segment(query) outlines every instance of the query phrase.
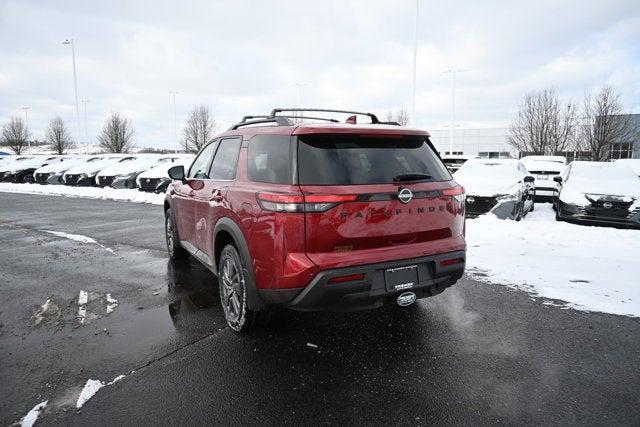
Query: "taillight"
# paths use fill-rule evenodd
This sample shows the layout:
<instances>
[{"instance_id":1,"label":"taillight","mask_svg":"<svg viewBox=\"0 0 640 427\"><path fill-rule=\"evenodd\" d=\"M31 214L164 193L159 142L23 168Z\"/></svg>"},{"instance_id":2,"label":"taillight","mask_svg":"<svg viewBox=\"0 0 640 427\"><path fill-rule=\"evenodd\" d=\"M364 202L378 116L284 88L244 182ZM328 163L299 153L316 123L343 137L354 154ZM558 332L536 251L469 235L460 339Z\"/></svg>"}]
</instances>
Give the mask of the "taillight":
<instances>
[{"instance_id":1,"label":"taillight","mask_svg":"<svg viewBox=\"0 0 640 427\"><path fill-rule=\"evenodd\" d=\"M353 201L357 199L357 195L337 195L315 194L308 195L296 194L268 193L256 193L257 200L262 209L270 211L281 212L324 212L336 206L341 203Z\"/></svg>"},{"instance_id":2,"label":"taillight","mask_svg":"<svg viewBox=\"0 0 640 427\"><path fill-rule=\"evenodd\" d=\"M447 211L455 215L459 214L464 216L464 213L466 197L464 188L461 186L454 187L442 190L442 194L449 199L447 202Z\"/></svg>"},{"instance_id":3,"label":"taillight","mask_svg":"<svg viewBox=\"0 0 640 427\"><path fill-rule=\"evenodd\" d=\"M465 191L463 187L461 186L458 186L442 190L442 194L445 196L450 196L460 202L465 202Z\"/></svg>"}]
</instances>

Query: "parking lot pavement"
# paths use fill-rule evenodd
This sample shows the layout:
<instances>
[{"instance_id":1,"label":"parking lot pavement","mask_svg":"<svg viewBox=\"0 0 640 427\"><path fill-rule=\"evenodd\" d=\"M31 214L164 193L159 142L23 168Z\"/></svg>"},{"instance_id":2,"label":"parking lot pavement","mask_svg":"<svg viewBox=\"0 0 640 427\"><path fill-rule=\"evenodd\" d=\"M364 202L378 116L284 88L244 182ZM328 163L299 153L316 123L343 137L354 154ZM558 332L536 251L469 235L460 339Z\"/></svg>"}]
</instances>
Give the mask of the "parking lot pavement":
<instances>
[{"instance_id":1,"label":"parking lot pavement","mask_svg":"<svg viewBox=\"0 0 640 427\"><path fill-rule=\"evenodd\" d=\"M298 313L281 310L272 312L262 328L242 337L225 327L218 300L214 276L194 262L170 263L164 249L161 206L58 197L0 194L0 323L0 421L4 426L20 420L35 405L47 401L39 420L49 424L177 424L236 424L353 423L452 424L500 423L637 424L640 419L640 319L557 308L520 291L466 279L444 293L404 310L394 308L358 313ZM78 410L76 405L87 380L98 380L106 384Z\"/></svg>"}]
</instances>

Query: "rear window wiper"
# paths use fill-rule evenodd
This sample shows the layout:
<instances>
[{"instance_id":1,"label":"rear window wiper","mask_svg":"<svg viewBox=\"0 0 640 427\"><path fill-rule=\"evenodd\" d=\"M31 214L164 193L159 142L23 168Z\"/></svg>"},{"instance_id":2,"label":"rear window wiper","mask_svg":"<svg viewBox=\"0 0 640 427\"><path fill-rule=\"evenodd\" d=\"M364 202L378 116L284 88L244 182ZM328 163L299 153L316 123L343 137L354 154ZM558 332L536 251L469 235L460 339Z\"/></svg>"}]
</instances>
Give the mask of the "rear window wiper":
<instances>
[{"instance_id":1,"label":"rear window wiper","mask_svg":"<svg viewBox=\"0 0 640 427\"><path fill-rule=\"evenodd\" d=\"M403 174L395 176L393 179L394 182L419 181L430 180L432 176L428 174L418 173L410 173L408 174Z\"/></svg>"}]
</instances>

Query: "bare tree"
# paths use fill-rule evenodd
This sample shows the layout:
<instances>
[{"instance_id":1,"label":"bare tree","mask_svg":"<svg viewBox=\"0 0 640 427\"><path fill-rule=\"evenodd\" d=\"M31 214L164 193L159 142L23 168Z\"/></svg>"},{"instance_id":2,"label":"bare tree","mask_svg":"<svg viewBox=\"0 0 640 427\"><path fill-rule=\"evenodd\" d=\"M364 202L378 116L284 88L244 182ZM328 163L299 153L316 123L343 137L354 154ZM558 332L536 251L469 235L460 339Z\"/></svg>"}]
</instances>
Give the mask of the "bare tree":
<instances>
[{"instance_id":1,"label":"bare tree","mask_svg":"<svg viewBox=\"0 0 640 427\"><path fill-rule=\"evenodd\" d=\"M193 108L187 120L184 130L184 138L182 142L185 151L190 152L197 152L213 138L215 131L216 125L208 107L201 105Z\"/></svg>"},{"instance_id":2,"label":"bare tree","mask_svg":"<svg viewBox=\"0 0 640 427\"><path fill-rule=\"evenodd\" d=\"M134 129L130 119L122 116L118 113L112 113L107 119L100 134L97 137L100 148L108 152L115 153L127 153L134 147L133 142Z\"/></svg>"},{"instance_id":3,"label":"bare tree","mask_svg":"<svg viewBox=\"0 0 640 427\"><path fill-rule=\"evenodd\" d=\"M594 96L590 93L585 96L583 107L584 118L586 122L580 128L578 133L579 137L578 146L580 150L590 152L592 159L598 161L604 161L609 158L612 144L630 142L634 129L629 113L624 111L619 93L611 86L603 86Z\"/></svg>"},{"instance_id":4,"label":"bare tree","mask_svg":"<svg viewBox=\"0 0 640 427\"><path fill-rule=\"evenodd\" d=\"M46 132L46 141L56 153L61 155L74 146L72 137L62 118L61 117L57 117L51 120Z\"/></svg>"},{"instance_id":5,"label":"bare tree","mask_svg":"<svg viewBox=\"0 0 640 427\"><path fill-rule=\"evenodd\" d=\"M545 89L539 92L534 92L526 94L520 106L520 110L510 126L510 133L507 141L521 153L547 155L559 154L569 149L571 138L575 129L576 113L575 105L570 102L561 104L554 89Z\"/></svg>"},{"instance_id":6,"label":"bare tree","mask_svg":"<svg viewBox=\"0 0 640 427\"><path fill-rule=\"evenodd\" d=\"M402 126L406 126L410 123L409 115L406 109L403 108L395 112L391 111L391 110L387 112L386 121L391 122L396 122Z\"/></svg>"},{"instance_id":7,"label":"bare tree","mask_svg":"<svg viewBox=\"0 0 640 427\"><path fill-rule=\"evenodd\" d=\"M18 117L12 117L9 122L4 125L2 131L0 138L0 144L9 147L16 155L20 155L29 138L29 132L22 118Z\"/></svg>"}]
</instances>

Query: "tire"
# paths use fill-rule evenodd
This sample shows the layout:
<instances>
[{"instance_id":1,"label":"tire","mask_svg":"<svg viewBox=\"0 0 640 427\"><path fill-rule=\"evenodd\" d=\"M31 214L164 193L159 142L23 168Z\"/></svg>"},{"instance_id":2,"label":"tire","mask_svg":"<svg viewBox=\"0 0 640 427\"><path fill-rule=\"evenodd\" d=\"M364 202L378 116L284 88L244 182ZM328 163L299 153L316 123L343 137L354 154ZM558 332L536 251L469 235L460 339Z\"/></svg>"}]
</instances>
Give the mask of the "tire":
<instances>
[{"instance_id":1,"label":"tire","mask_svg":"<svg viewBox=\"0 0 640 427\"><path fill-rule=\"evenodd\" d=\"M563 220L560 215L560 213L559 202L556 206L556 204L554 204L555 208L555 217L556 221L561 221Z\"/></svg>"},{"instance_id":2,"label":"tire","mask_svg":"<svg viewBox=\"0 0 640 427\"><path fill-rule=\"evenodd\" d=\"M185 259L188 257L188 252L180 245L177 231L177 227L174 221L171 209L167 209L165 213L165 237L166 241L167 249L170 259L176 260Z\"/></svg>"},{"instance_id":3,"label":"tire","mask_svg":"<svg viewBox=\"0 0 640 427\"><path fill-rule=\"evenodd\" d=\"M35 180L34 179L33 175L28 173L22 176L21 181L23 183L33 184Z\"/></svg>"},{"instance_id":4,"label":"tire","mask_svg":"<svg viewBox=\"0 0 640 427\"><path fill-rule=\"evenodd\" d=\"M218 264L218 276L220 299L223 310L227 323L232 330L236 332L247 332L254 326L257 315L257 312L249 309L247 305L247 301L246 282L244 274L244 269L241 258L237 250L233 245L229 244L223 248Z\"/></svg>"}]
</instances>

